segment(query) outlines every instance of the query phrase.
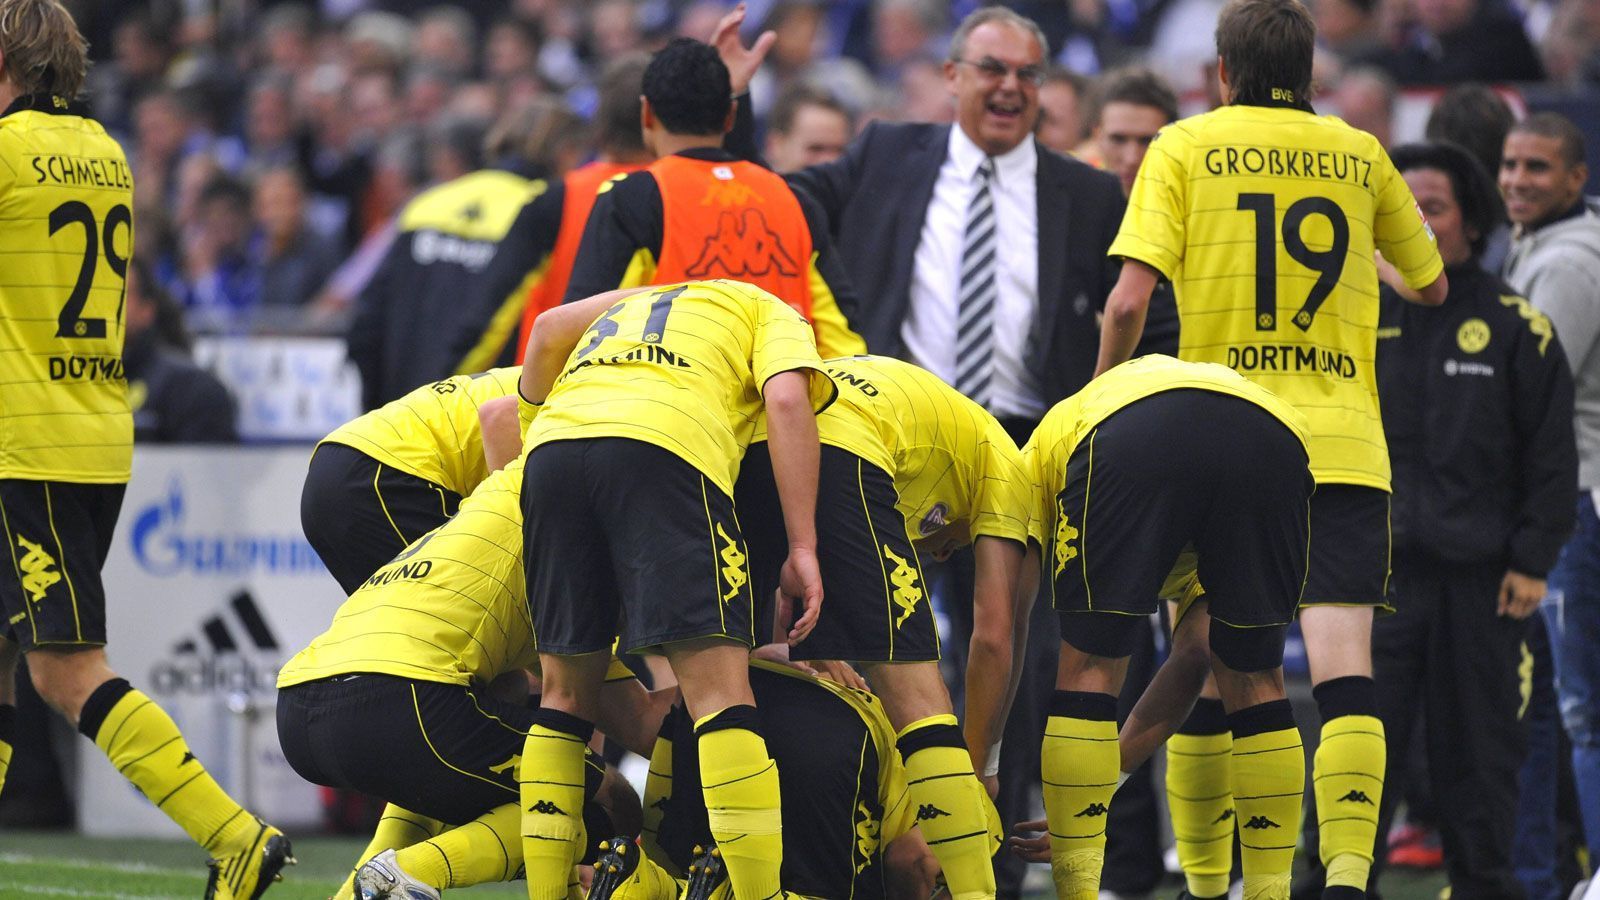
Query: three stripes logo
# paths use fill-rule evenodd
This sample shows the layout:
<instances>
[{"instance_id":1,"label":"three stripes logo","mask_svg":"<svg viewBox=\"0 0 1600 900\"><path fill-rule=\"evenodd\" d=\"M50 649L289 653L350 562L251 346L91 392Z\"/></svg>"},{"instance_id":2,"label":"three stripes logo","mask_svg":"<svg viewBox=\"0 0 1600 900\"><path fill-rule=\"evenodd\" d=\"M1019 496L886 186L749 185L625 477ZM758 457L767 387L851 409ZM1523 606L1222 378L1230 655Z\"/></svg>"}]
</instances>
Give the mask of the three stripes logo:
<instances>
[{"instance_id":1,"label":"three stripes logo","mask_svg":"<svg viewBox=\"0 0 1600 900\"><path fill-rule=\"evenodd\" d=\"M282 653L282 645L252 593L241 589L229 599L220 611L206 616L199 622L198 633L175 642L168 657L153 665L150 680L153 688L163 694L202 694L217 691L269 691L274 688Z\"/></svg>"}]
</instances>

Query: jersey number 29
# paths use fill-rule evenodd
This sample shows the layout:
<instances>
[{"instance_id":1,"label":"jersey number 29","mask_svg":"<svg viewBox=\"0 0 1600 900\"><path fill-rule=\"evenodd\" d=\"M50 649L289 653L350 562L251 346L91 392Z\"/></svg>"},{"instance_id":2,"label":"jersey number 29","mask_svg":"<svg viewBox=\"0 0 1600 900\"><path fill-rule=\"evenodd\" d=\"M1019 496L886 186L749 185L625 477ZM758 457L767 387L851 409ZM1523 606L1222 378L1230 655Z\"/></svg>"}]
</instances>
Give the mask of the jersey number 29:
<instances>
[{"instance_id":1,"label":"jersey number 29","mask_svg":"<svg viewBox=\"0 0 1600 900\"><path fill-rule=\"evenodd\" d=\"M1338 283L1349 247L1349 224L1343 211L1333 200L1323 197L1306 197L1295 202L1285 211L1281 228L1284 249L1293 260L1316 272L1318 276L1301 307L1292 317L1294 325L1304 331L1309 329L1320 307ZM1273 331L1277 324L1277 259L1275 237L1276 197L1267 193L1241 193L1236 208L1254 212L1256 261L1255 280L1256 331ZM1328 220L1332 233L1332 246L1326 250L1314 250L1307 245L1301 234L1301 226L1310 215L1321 215Z\"/></svg>"},{"instance_id":2,"label":"jersey number 29","mask_svg":"<svg viewBox=\"0 0 1600 900\"><path fill-rule=\"evenodd\" d=\"M102 229L90 207L81 201L73 200L64 203L52 210L49 217L49 233L52 237L69 225L81 225L84 232L84 253L76 281L59 314L56 338L98 339L107 337L107 324L105 318L86 318L82 316L94 279L102 246L107 263L118 276L126 280L127 259L116 254L114 238L119 225L131 229L132 219L129 207L118 203L107 212ZM122 300L118 300L117 319L122 315Z\"/></svg>"}]
</instances>

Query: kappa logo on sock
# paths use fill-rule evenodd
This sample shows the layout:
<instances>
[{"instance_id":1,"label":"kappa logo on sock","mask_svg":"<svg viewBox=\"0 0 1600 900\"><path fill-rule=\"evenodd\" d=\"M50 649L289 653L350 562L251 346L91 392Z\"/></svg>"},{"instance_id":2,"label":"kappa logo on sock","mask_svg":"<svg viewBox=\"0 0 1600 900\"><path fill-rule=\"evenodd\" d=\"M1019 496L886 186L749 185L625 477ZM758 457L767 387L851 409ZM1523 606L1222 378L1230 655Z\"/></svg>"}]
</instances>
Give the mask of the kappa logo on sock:
<instances>
[{"instance_id":1,"label":"kappa logo on sock","mask_svg":"<svg viewBox=\"0 0 1600 900\"><path fill-rule=\"evenodd\" d=\"M57 568L58 564L54 557L44 550L43 546L17 534L18 547L25 553L16 563L22 571L22 585L35 603L45 599L48 589L52 586L61 581L62 575Z\"/></svg>"},{"instance_id":2,"label":"kappa logo on sock","mask_svg":"<svg viewBox=\"0 0 1600 900\"><path fill-rule=\"evenodd\" d=\"M1230 807L1222 812L1213 822L1212 824L1220 824L1229 821L1235 817L1235 809Z\"/></svg>"},{"instance_id":3,"label":"kappa logo on sock","mask_svg":"<svg viewBox=\"0 0 1600 900\"><path fill-rule=\"evenodd\" d=\"M1074 817L1096 817L1105 816L1109 810L1105 804L1095 802L1089 804L1085 809L1074 815Z\"/></svg>"},{"instance_id":4,"label":"kappa logo on sock","mask_svg":"<svg viewBox=\"0 0 1600 900\"><path fill-rule=\"evenodd\" d=\"M651 808L658 809L665 812L669 806L670 802L670 797L666 796L660 796L655 803L651 804Z\"/></svg>"},{"instance_id":5,"label":"kappa logo on sock","mask_svg":"<svg viewBox=\"0 0 1600 900\"><path fill-rule=\"evenodd\" d=\"M1339 798L1339 802L1346 802L1363 803L1369 805L1375 805L1371 799L1363 791L1352 789L1345 795Z\"/></svg>"},{"instance_id":6,"label":"kappa logo on sock","mask_svg":"<svg viewBox=\"0 0 1600 900\"><path fill-rule=\"evenodd\" d=\"M1262 830L1270 828L1278 828L1282 827L1265 816L1258 815L1252 817L1245 823L1241 827L1249 829Z\"/></svg>"},{"instance_id":7,"label":"kappa logo on sock","mask_svg":"<svg viewBox=\"0 0 1600 900\"><path fill-rule=\"evenodd\" d=\"M916 818L919 821L931 820L941 816L950 816L951 814L937 807L936 805L930 803L921 805L918 810Z\"/></svg>"},{"instance_id":8,"label":"kappa logo on sock","mask_svg":"<svg viewBox=\"0 0 1600 900\"><path fill-rule=\"evenodd\" d=\"M186 749L178 765L180 767L196 760L195 754Z\"/></svg>"},{"instance_id":9,"label":"kappa logo on sock","mask_svg":"<svg viewBox=\"0 0 1600 900\"><path fill-rule=\"evenodd\" d=\"M567 815L567 813L554 803L548 800L540 800L528 808L528 811L538 813L550 815Z\"/></svg>"}]
</instances>

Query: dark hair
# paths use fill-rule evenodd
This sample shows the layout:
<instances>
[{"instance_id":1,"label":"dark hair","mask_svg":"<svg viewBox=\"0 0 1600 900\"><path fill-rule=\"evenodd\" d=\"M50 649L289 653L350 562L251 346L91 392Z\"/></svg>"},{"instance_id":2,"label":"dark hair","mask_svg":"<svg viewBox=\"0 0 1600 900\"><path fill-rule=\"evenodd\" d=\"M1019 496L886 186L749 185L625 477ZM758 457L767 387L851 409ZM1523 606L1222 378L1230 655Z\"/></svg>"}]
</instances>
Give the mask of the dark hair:
<instances>
[{"instance_id":1,"label":"dark hair","mask_svg":"<svg viewBox=\"0 0 1600 900\"><path fill-rule=\"evenodd\" d=\"M1087 96L1091 88L1091 80L1080 73L1061 65L1052 63L1046 69L1043 84L1063 84L1071 87L1077 96L1081 99Z\"/></svg>"},{"instance_id":2,"label":"dark hair","mask_svg":"<svg viewBox=\"0 0 1600 900\"><path fill-rule=\"evenodd\" d=\"M1443 142L1403 144L1391 150L1391 159L1397 170L1402 173L1418 169L1428 169L1441 172L1448 177L1465 226L1477 233L1470 241L1473 259L1482 254L1490 233L1504 218L1499 194L1489 174L1469 151L1454 144Z\"/></svg>"},{"instance_id":3,"label":"dark hair","mask_svg":"<svg viewBox=\"0 0 1600 900\"><path fill-rule=\"evenodd\" d=\"M1467 150L1490 173L1498 172L1502 158L1505 138L1515 122L1515 115L1503 98L1484 84L1462 84L1449 90L1438 100L1427 121L1425 135L1429 141L1453 143Z\"/></svg>"},{"instance_id":4,"label":"dark hair","mask_svg":"<svg viewBox=\"0 0 1600 900\"><path fill-rule=\"evenodd\" d=\"M722 135L732 101L729 73L714 47L693 39L680 37L675 39L653 55L642 76L642 93L667 131L675 135Z\"/></svg>"},{"instance_id":5,"label":"dark hair","mask_svg":"<svg viewBox=\"0 0 1600 900\"><path fill-rule=\"evenodd\" d=\"M1519 133L1529 133L1559 141L1561 155L1568 168L1586 164L1586 143L1583 133L1570 119L1557 113L1547 111L1535 113L1513 125L1508 134Z\"/></svg>"},{"instance_id":6,"label":"dark hair","mask_svg":"<svg viewBox=\"0 0 1600 900\"><path fill-rule=\"evenodd\" d=\"M790 133L801 110L807 107L817 107L834 112L846 120L848 131L853 127L853 116L832 93L806 84L798 83L785 88L775 102L769 115L768 127L771 132L785 135Z\"/></svg>"},{"instance_id":7,"label":"dark hair","mask_svg":"<svg viewBox=\"0 0 1600 900\"><path fill-rule=\"evenodd\" d=\"M604 69L598 81L598 101L594 122L597 133L596 143L601 150L619 156L637 156L646 152L640 126L641 97L643 74L649 63L649 57L641 53L628 55L615 60Z\"/></svg>"},{"instance_id":8,"label":"dark hair","mask_svg":"<svg viewBox=\"0 0 1600 900\"><path fill-rule=\"evenodd\" d=\"M153 306L156 313L152 326L162 344L188 355L193 349L193 339L187 328L183 309L156 279L151 266L145 259L136 254L127 263L134 271L142 300Z\"/></svg>"},{"instance_id":9,"label":"dark hair","mask_svg":"<svg viewBox=\"0 0 1600 900\"><path fill-rule=\"evenodd\" d=\"M1218 54L1226 68L1233 103L1259 105L1274 101L1301 105L1309 103L1316 29L1310 14L1300 0L1230 0L1219 15L1214 37ZM1286 98L1280 92L1290 92Z\"/></svg>"},{"instance_id":10,"label":"dark hair","mask_svg":"<svg viewBox=\"0 0 1600 900\"><path fill-rule=\"evenodd\" d=\"M224 173L214 176L204 184L197 198L197 205L201 208L218 201L225 202L236 211L248 215L252 205L252 196L250 188L245 182Z\"/></svg>"},{"instance_id":11,"label":"dark hair","mask_svg":"<svg viewBox=\"0 0 1600 900\"><path fill-rule=\"evenodd\" d=\"M1179 117L1178 98L1166 80L1148 68L1138 67L1129 67L1108 72L1097 81L1093 93L1093 108L1089 121L1098 123L1105 106L1111 103L1123 103L1159 109L1169 124Z\"/></svg>"}]
</instances>

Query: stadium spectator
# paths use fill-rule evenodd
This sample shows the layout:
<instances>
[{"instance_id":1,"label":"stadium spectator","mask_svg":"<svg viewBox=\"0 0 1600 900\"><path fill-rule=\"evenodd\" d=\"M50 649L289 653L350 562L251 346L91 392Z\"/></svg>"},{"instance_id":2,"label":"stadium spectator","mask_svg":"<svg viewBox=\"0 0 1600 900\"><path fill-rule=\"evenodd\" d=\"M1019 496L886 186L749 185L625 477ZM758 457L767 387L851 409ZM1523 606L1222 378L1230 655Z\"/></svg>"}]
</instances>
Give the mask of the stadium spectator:
<instances>
[{"instance_id":1,"label":"stadium spectator","mask_svg":"<svg viewBox=\"0 0 1600 900\"><path fill-rule=\"evenodd\" d=\"M127 137L132 132L134 110L137 100L158 89L171 61L173 49L167 32L149 11L136 11L117 23L113 33L113 59L92 69L89 77L90 93L94 98L100 120L110 132Z\"/></svg>"},{"instance_id":2,"label":"stadium spectator","mask_svg":"<svg viewBox=\"0 0 1600 900\"><path fill-rule=\"evenodd\" d=\"M1394 120L1397 89L1393 80L1381 69L1374 67L1362 67L1349 70L1341 75L1330 100L1338 115L1349 125L1372 134L1386 148L1390 146Z\"/></svg>"},{"instance_id":3,"label":"stadium spectator","mask_svg":"<svg viewBox=\"0 0 1600 900\"><path fill-rule=\"evenodd\" d=\"M191 343L181 307L153 280L149 267L137 257L129 262L125 296L126 339L122 354L127 374L136 443L237 443L236 404L226 387L213 374L197 365L190 356Z\"/></svg>"},{"instance_id":4,"label":"stadium spectator","mask_svg":"<svg viewBox=\"0 0 1600 900\"><path fill-rule=\"evenodd\" d=\"M1086 137L1085 120L1088 116L1086 108L1089 104L1090 82L1081 75L1059 66L1051 66L1039 90L1039 118L1036 135L1040 144L1063 155L1071 155L1079 151Z\"/></svg>"},{"instance_id":5,"label":"stadium spectator","mask_svg":"<svg viewBox=\"0 0 1600 900\"><path fill-rule=\"evenodd\" d=\"M653 56L642 77L644 143L658 158L644 169L623 178L597 199L578 249L564 300L572 302L614 289L729 277L761 287L795 308L813 327L819 351L826 357L864 353L865 347L852 323L857 301L827 232L827 222L814 200L758 164L737 159L722 144L734 116L727 69L714 48L689 38L677 38Z\"/></svg>"},{"instance_id":6,"label":"stadium spectator","mask_svg":"<svg viewBox=\"0 0 1600 900\"><path fill-rule=\"evenodd\" d=\"M1346 63L1358 63L1369 58L1383 50L1382 18L1379 0L1316 0L1310 4L1317 28L1319 45L1332 53L1340 61Z\"/></svg>"},{"instance_id":7,"label":"stadium spectator","mask_svg":"<svg viewBox=\"0 0 1600 900\"><path fill-rule=\"evenodd\" d=\"M1428 141L1453 143L1463 148L1493 177L1499 172L1505 137L1516 120L1515 115L1500 94L1482 84L1468 83L1451 88L1437 101L1426 123L1425 136ZM1482 269L1499 275L1510 248L1511 229L1502 204L1496 203L1493 208L1497 218L1494 226L1485 239L1485 246L1477 258Z\"/></svg>"},{"instance_id":8,"label":"stadium spectator","mask_svg":"<svg viewBox=\"0 0 1600 900\"><path fill-rule=\"evenodd\" d=\"M921 0L880 0L872 4L872 62L874 73L884 85L893 85L904 67L918 59L939 53L939 39L945 26L939 4Z\"/></svg>"},{"instance_id":9,"label":"stadium spectator","mask_svg":"<svg viewBox=\"0 0 1600 900\"><path fill-rule=\"evenodd\" d=\"M1406 787L1407 761L1419 711L1425 723L1427 769L1452 897L1518 897L1523 892L1513 870L1512 846L1517 776L1524 752L1521 729L1523 644L1530 617L1545 595L1545 579L1572 528L1578 464L1572 429L1572 378L1551 322L1477 262L1499 220L1499 200L1488 175L1467 152L1450 144L1414 144L1395 148L1391 155L1435 233L1452 289L1443 307L1422 307L1402 300L1395 284L1384 285L1376 362L1384 426L1393 465L1392 614L1373 623L1374 678L1384 686L1378 705L1388 739L1388 766L1371 883L1376 888L1391 818Z\"/></svg>"},{"instance_id":10,"label":"stadium spectator","mask_svg":"<svg viewBox=\"0 0 1600 900\"><path fill-rule=\"evenodd\" d=\"M796 84L786 89L775 102L769 117L765 143L765 159L775 172L783 174L836 159L841 155L853 134L853 119L848 110L833 96L803 84Z\"/></svg>"},{"instance_id":11,"label":"stadium spectator","mask_svg":"<svg viewBox=\"0 0 1600 900\"><path fill-rule=\"evenodd\" d=\"M1600 305L1600 212L1582 194L1588 172L1584 135L1570 120L1553 113L1537 113L1511 127L1505 143L1498 183L1515 230L1504 278L1552 321L1562 341L1575 382L1575 428L1580 466L1576 530L1548 577L1549 596L1542 608L1553 659L1562 722L1572 743L1572 765L1590 858L1600 858L1600 697L1600 585L1596 573L1600 563L1600 522L1593 493L1600 485ZM1548 781L1522 788L1554 796ZM1553 764L1534 778L1554 778Z\"/></svg>"},{"instance_id":12,"label":"stadium spectator","mask_svg":"<svg viewBox=\"0 0 1600 900\"><path fill-rule=\"evenodd\" d=\"M265 313L280 317L272 324L293 329L300 308L314 297L340 262L335 250L323 236L314 232L307 218L305 186L299 172L291 166L276 166L259 174L254 187L253 206L257 232L252 242L251 252L261 269L261 304ZM280 318L285 310L294 311L295 318Z\"/></svg>"},{"instance_id":13,"label":"stadium spectator","mask_svg":"<svg viewBox=\"0 0 1600 900\"><path fill-rule=\"evenodd\" d=\"M193 222L184 229L183 244L182 302L195 324L196 330L205 333L237 333L247 330L261 300L262 269L249 252L252 201L249 186L227 175L217 175L207 182L198 194Z\"/></svg>"},{"instance_id":14,"label":"stadium spectator","mask_svg":"<svg viewBox=\"0 0 1600 900\"><path fill-rule=\"evenodd\" d=\"M250 89L245 116L246 169L253 172L271 166L297 162L299 155L295 130L297 124L293 112L293 82L291 76L269 73L259 78Z\"/></svg>"},{"instance_id":15,"label":"stadium spectator","mask_svg":"<svg viewBox=\"0 0 1600 900\"><path fill-rule=\"evenodd\" d=\"M1453 84L1468 81L1535 81L1544 77L1543 67L1523 27L1521 17L1514 6L1489 0L1418 0L1410 6L1416 20L1399 47L1377 55L1370 61L1386 70L1402 85L1426 85Z\"/></svg>"},{"instance_id":16,"label":"stadium spectator","mask_svg":"<svg viewBox=\"0 0 1600 900\"><path fill-rule=\"evenodd\" d=\"M471 16L458 6L442 5L427 10L419 17L415 34L412 64L460 78L470 75L476 64L474 49L476 38L476 26Z\"/></svg>"}]
</instances>

